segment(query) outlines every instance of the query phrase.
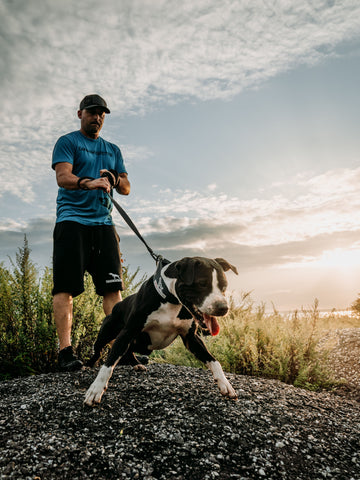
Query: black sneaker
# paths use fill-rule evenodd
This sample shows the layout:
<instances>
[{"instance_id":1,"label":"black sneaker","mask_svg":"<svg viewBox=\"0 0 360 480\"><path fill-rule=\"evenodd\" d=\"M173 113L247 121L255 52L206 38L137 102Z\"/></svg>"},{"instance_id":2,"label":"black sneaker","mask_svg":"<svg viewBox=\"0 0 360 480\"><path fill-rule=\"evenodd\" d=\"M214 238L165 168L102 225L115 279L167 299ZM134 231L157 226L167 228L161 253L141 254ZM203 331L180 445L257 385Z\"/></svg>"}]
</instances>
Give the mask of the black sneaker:
<instances>
[{"instance_id":1,"label":"black sneaker","mask_svg":"<svg viewBox=\"0 0 360 480\"><path fill-rule=\"evenodd\" d=\"M83 367L83 363L75 356L73 351L72 346L70 346L63 349L59 352L58 359L58 364L61 371L71 372L79 370Z\"/></svg>"}]
</instances>

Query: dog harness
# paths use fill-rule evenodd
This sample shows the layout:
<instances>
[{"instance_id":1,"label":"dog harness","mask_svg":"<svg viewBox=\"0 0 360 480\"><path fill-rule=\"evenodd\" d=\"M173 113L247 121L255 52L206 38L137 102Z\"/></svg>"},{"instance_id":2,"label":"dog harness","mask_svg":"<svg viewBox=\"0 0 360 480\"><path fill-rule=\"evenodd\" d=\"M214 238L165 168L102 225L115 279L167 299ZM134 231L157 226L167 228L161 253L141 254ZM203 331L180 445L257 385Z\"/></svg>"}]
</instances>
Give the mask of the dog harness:
<instances>
[{"instance_id":1,"label":"dog harness","mask_svg":"<svg viewBox=\"0 0 360 480\"><path fill-rule=\"evenodd\" d=\"M166 284L163 279L161 272L163 267L171 263L168 259L160 258L157 263L157 267L153 277L154 286L159 295L167 302L177 305L181 302L170 292Z\"/></svg>"}]
</instances>

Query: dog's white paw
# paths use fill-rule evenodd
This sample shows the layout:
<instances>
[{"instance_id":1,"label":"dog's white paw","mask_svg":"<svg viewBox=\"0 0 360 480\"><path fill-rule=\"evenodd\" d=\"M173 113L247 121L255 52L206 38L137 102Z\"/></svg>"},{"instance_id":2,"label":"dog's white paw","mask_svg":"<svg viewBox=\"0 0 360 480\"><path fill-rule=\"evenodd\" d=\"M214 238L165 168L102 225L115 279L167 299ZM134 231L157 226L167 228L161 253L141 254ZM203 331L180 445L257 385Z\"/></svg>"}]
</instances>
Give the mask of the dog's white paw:
<instances>
[{"instance_id":1,"label":"dog's white paw","mask_svg":"<svg viewBox=\"0 0 360 480\"><path fill-rule=\"evenodd\" d=\"M236 392L228 380L225 378L226 382L222 379L218 379L217 382L219 388L222 395L235 400L239 397L238 396Z\"/></svg>"},{"instance_id":2,"label":"dog's white paw","mask_svg":"<svg viewBox=\"0 0 360 480\"><path fill-rule=\"evenodd\" d=\"M113 368L111 367L107 367L103 365L100 370L95 380L86 392L85 397L84 403L89 406L93 406L100 403L101 399L107 388L108 382L112 374Z\"/></svg>"},{"instance_id":3,"label":"dog's white paw","mask_svg":"<svg viewBox=\"0 0 360 480\"><path fill-rule=\"evenodd\" d=\"M236 392L230 383L225 376L221 366L218 361L212 361L207 363L208 368L212 371L215 381L216 381L222 395L232 399L237 399L238 397Z\"/></svg>"},{"instance_id":4,"label":"dog's white paw","mask_svg":"<svg viewBox=\"0 0 360 480\"><path fill-rule=\"evenodd\" d=\"M100 403L103 395L106 390L105 388L100 389L94 384L97 382L94 382L87 391L85 397L84 403L89 406L95 406L95 405Z\"/></svg>"}]
</instances>

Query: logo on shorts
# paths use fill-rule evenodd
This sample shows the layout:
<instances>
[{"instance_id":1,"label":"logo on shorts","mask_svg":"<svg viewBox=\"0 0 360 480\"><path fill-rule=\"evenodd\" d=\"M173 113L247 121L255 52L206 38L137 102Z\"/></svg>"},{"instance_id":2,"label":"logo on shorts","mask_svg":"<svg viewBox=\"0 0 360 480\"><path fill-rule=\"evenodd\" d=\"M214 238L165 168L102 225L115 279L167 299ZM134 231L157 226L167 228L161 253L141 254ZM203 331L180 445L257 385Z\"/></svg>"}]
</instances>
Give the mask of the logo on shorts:
<instances>
[{"instance_id":1,"label":"logo on shorts","mask_svg":"<svg viewBox=\"0 0 360 480\"><path fill-rule=\"evenodd\" d=\"M121 282L121 279L119 275L117 274L112 273L108 273L108 275L112 277L111 279L107 280L106 279L106 283L116 283Z\"/></svg>"}]
</instances>

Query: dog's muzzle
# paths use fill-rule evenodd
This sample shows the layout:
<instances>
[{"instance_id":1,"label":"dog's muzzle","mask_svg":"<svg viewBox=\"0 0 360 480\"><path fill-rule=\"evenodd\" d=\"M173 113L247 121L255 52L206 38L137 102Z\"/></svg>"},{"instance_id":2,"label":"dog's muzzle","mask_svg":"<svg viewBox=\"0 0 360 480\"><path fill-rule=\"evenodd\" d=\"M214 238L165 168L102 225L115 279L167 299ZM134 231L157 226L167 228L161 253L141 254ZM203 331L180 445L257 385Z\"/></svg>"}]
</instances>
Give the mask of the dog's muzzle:
<instances>
[{"instance_id":1,"label":"dog's muzzle","mask_svg":"<svg viewBox=\"0 0 360 480\"><path fill-rule=\"evenodd\" d=\"M202 311L195 307L191 309L194 316L202 328L209 330L210 334L213 336L217 336L220 330L220 326L218 321L216 317L220 317L225 315L228 311L228 305L221 302L221 304L217 305L216 308L212 308L209 313L202 312Z\"/></svg>"}]
</instances>

